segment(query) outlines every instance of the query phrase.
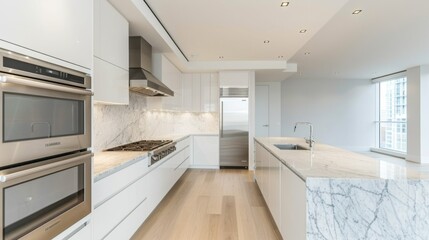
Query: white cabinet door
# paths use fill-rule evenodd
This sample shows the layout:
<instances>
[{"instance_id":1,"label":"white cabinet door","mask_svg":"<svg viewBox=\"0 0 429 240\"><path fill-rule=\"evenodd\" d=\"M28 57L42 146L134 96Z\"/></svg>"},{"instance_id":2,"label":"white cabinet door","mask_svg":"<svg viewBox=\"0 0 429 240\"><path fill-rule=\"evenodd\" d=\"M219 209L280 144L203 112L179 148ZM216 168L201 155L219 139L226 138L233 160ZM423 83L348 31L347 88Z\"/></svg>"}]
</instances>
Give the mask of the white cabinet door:
<instances>
[{"instance_id":1,"label":"white cabinet door","mask_svg":"<svg viewBox=\"0 0 429 240\"><path fill-rule=\"evenodd\" d=\"M192 111L195 112L201 112L201 74L195 73L196 74L192 74Z\"/></svg>"},{"instance_id":2,"label":"white cabinet door","mask_svg":"<svg viewBox=\"0 0 429 240\"><path fill-rule=\"evenodd\" d=\"M282 164L281 169L281 227L279 227L280 231L282 235L284 240L306 239L306 187L305 182L296 175L287 167Z\"/></svg>"},{"instance_id":3,"label":"white cabinet door","mask_svg":"<svg viewBox=\"0 0 429 240\"><path fill-rule=\"evenodd\" d=\"M281 165L280 161L271 154L269 154L270 169L269 172L269 202L268 202L271 213L278 227L279 225L280 227L280 223L281 193L281 176L280 178L281 170Z\"/></svg>"},{"instance_id":4,"label":"white cabinet door","mask_svg":"<svg viewBox=\"0 0 429 240\"><path fill-rule=\"evenodd\" d=\"M106 0L94 0L94 55L114 65L123 69L128 70L129 66L128 61L129 63L128 51L129 53L128 44L129 40L128 33L128 21Z\"/></svg>"},{"instance_id":5,"label":"white cabinet door","mask_svg":"<svg viewBox=\"0 0 429 240\"><path fill-rule=\"evenodd\" d=\"M167 97L161 98L162 102L162 109L173 110L182 110L183 101L182 96L182 74L164 55L160 53L155 53L157 54L153 54L153 74L157 77L169 88L174 91L174 97Z\"/></svg>"},{"instance_id":6,"label":"white cabinet door","mask_svg":"<svg viewBox=\"0 0 429 240\"><path fill-rule=\"evenodd\" d=\"M93 2L86 0L46 0L42 1L24 0L17 1L2 1L1 6L2 12L0 16L0 40L6 43L21 47L23 51L29 49L37 53L39 53L77 65L87 69L92 69L92 44L93 28L92 24L93 14Z\"/></svg>"},{"instance_id":7,"label":"white cabinet door","mask_svg":"<svg viewBox=\"0 0 429 240\"><path fill-rule=\"evenodd\" d=\"M94 90L94 101L98 103L111 104L129 104L129 72L125 70L96 57L94 57L94 63L93 78L94 82L93 86Z\"/></svg>"},{"instance_id":8,"label":"white cabinet door","mask_svg":"<svg viewBox=\"0 0 429 240\"><path fill-rule=\"evenodd\" d=\"M219 136L194 136L193 143L193 167L200 168L219 168Z\"/></svg>"},{"instance_id":9,"label":"white cabinet door","mask_svg":"<svg viewBox=\"0 0 429 240\"><path fill-rule=\"evenodd\" d=\"M182 110L185 111L192 111L193 109L193 94L192 96L193 90L193 85L192 74L188 73L184 73L183 75L182 73L182 103L183 101Z\"/></svg>"},{"instance_id":10,"label":"white cabinet door","mask_svg":"<svg viewBox=\"0 0 429 240\"><path fill-rule=\"evenodd\" d=\"M210 112L211 108L211 77L210 73L203 73L205 74L201 74L200 83L200 108L201 112Z\"/></svg>"},{"instance_id":11,"label":"white cabinet door","mask_svg":"<svg viewBox=\"0 0 429 240\"><path fill-rule=\"evenodd\" d=\"M94 75L93 79L94 99L95 103L114 104L122 104L127 105L129 102L129 77L128 70L129 66L128 61L128 21L120 14L116 10L107 0L95 0L94 5Z\"/></svg>"},{"instance_id":12,"label":"white cabinet door","mask_svg":"<svg viewBox=\"0 0 429 240\"><path fill-rule=\"evenodd\" d=\"M211 74L210 75L210 108L209 112L218 112L219 104L219 80L218 75L217 73L213 73Z\"/></svg>"}]
</instances>

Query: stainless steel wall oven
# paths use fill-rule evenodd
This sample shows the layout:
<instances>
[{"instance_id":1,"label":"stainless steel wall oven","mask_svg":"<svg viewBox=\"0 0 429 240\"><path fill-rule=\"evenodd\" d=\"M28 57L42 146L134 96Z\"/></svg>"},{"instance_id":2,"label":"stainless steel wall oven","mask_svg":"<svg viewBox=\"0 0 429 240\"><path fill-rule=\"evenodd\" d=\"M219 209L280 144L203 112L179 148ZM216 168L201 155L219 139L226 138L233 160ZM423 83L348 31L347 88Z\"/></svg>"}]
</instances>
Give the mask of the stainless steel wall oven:
<instances>
[{"instance_id":1,"label":"stainless steel wall oven","mask_svg":"<svg viewBox=\"0 0 429 240\"><path fill-rule=\"evenodd\" d=\"M92 155L90 151L91 143L91 78L86 74L15 53L0 49L0 211L2 215L0 219L0 239L50 239L68 228L91 212L91 163Z\"/></svg>"},{"instance_id":2,"label":"stainless steel wall oven","mask_svg":"<svg viewBox=\"0 0 429 240\"><path fill-rule=\"evenodd\" d=\"M6 51L0 50L0 135L2 139L0 143L0 167L15 165L24 162L85 149L91 147L91 104L90 77L82 73Z\"/></svg>"}]
</instances>

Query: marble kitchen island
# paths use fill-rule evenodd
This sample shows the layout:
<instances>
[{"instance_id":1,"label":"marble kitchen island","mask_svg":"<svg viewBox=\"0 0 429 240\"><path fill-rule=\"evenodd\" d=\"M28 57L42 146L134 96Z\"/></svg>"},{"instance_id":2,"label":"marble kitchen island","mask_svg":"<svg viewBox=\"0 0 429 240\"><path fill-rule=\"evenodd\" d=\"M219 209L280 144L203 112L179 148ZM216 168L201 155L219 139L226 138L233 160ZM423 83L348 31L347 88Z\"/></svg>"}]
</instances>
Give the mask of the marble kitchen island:
<instances>
[{"instance_id":1,"label":"marble kitchen island","mask_svg":"<svg viewBox=\"0 0 429 240\"><path fill-rule=\"evenodd\" d=\"M382 161L327 145L316 143L312 151L308 150L280 150L274 144L296 144L308 149L308 145L303 139L295 138L255 138L255 178L268 205L275 221L284 239L420 239L429 239L429 174L427 166L408 163L398 163Z\"/></svg>"}]
</instances>

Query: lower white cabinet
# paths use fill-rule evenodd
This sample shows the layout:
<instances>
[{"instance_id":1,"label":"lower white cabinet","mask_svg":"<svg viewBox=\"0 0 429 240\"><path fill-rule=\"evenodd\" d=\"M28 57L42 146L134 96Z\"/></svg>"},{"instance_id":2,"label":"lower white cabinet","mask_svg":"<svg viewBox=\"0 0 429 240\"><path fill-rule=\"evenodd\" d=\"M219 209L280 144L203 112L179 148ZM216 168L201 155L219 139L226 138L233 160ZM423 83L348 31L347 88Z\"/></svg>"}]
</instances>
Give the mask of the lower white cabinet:
<instances>
[{"instance_id":1,"label":"lower white cabinet","mask_svg":"<svg viewBox=\"0 0 429 240\"><path fill-rule=\"evenodd\" d=\"M215 135L206 135L208 136L200 135L202 136L195 135L193 138L193 161L192 168L219 168L219 136Z\"/></svg>"},{"instance_id":2,"label":"lower white cabinet","mask_svg":"<svg viewBox=\"0 0 429 240\"><path fill-rule=\"evenodd\" d=\"M93 197L94 201L94 210L92 215L93 225L93 239L129 239L157 206L190 165L190 136L177 143L175 152L148 168L148 158L135 163L111 175L101 179L94 184Z\"/></svg>"},{"instance_id":3,"label":"lower white cabinet","mask_svg":"<svg viewBox=\"0 0 429 240\"><path fill-rule=\"evenodd\" d=\"M287 240L306 239L306 186L304 181L293 172L278 159L257 142L255 142L255 178L267 205L276 224L283 238Z\"/></svg>"},{"instance_id":4,"label":"lower white cabinet","mask_svg":"<svg viewBox=\"0 0 429 240\"><path fill-rule=\"evenodd\" d=\"M289 168L282 164L281 169L281 224L277 224L282 235L284 240L306 239L306 187L305 182L289 169Z\"/></svg>"},{"instance_id":5,"label":"lower white cabinet","mask_svg":"<svg viewBox=\"0 0 429 240\"><path fill-rule=\"evenodd\" d=\"M281 162L272 155L270 153L269 158L269 179L268 183L269 199L268 205L272 214L272 216L278 227L282 221L280 220L281 204Z\"/></svg>"}]
</instances>

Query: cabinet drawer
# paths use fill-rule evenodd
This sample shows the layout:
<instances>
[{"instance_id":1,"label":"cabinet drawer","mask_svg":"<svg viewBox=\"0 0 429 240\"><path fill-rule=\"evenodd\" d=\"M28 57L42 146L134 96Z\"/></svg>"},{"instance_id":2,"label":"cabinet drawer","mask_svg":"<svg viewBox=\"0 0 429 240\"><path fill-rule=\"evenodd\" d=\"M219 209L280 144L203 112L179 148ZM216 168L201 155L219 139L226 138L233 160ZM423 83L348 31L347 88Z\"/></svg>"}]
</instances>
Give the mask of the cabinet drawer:
<instances>
[{"instance_id":1,"label":"cabinet drawer","mask_svg":"<svg viewBox=\"0 0 429 240\"><path fill-rule=\"evenodd\" d=\"M93 203L96 208L102 201L103 201L114 195L137 179L145 174L148 170L148 158L146 158L125 168L117 172L94 183L93 192Z\"/></svg>"},{"instance_id":2,"label":"cabinet drawer","mask_svg":"<svg viewBox=\"0 0 429 240\"><path fill-rule=\"evenodd\" d=\"M119 224L105 239L107 240L112 239L110 240L125 239L130 239L132 236L146 219L150 214L152 210L148 207L149 198L145 197L134 210L128 215L126 219Z\"/></svg>"},{"instance_id":3,"label":"cabinet drawer","mask_svg":"<svg viewBox=\"0 0 429 240\"><path fill-rule=\"evenodd\" d=\"M180 151L182 149L188 146L190 146L190 137L185 137L187 138L183 139L180 141L176 143L176 150Z\"/></svg>"},{"instance_id":4,"label":"cabinet drawer","mask_svg":"<svg viewBox=\"0 0 429 240\"><path fill-rule=\"evenodd\" d=\"M101 239L108 235L110 231L114 229L119 223L125 219L130 212L138 205L136 193L137 193L136 185L133 184L122 191L95 209L93 213L93 217L94 239Z\"/></svg>"}]
</instances>

